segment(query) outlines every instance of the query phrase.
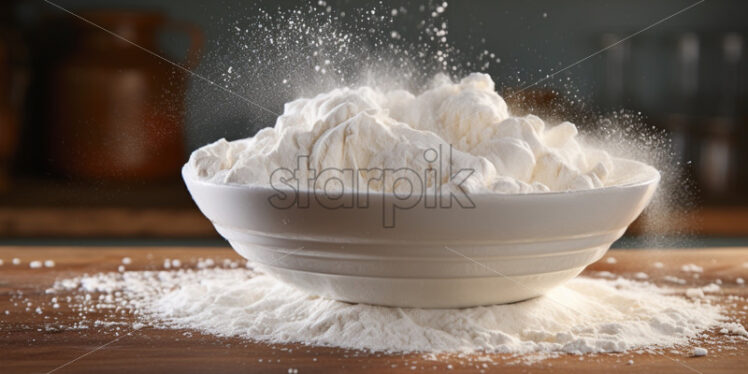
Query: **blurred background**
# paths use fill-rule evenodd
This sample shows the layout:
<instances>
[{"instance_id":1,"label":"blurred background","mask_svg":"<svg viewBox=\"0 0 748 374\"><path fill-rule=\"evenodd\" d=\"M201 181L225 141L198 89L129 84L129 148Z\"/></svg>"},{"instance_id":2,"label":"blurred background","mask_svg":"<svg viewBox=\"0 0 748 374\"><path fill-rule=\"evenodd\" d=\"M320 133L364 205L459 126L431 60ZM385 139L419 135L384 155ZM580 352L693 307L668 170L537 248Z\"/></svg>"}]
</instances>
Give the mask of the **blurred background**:
<instances>
[{"instance_id":1,"label":"blurred background","mask_svg":"<svg viewBox=\"0 0 748 374\"><path fill-rule=\"evenodd\" d=\"M0 243L173 243L203 245L223 243L207 220L196 209L178 175L191 150L222 137L236 139L253 135L260 128L275 124L272 116L44 1L38 0L4 0L0 5ZM650 213L633 226L619 246L643 246L654 236L667 245L731 245L748 243L748 78L746 74L747 3L743 1L707 1L590 58L559 75L521 93L517 106L529 112L569 117L582 127L594 127L595 115L625 110L645 122L648 129L666 139L650 146L668 148L668 162L673 163L674 192L681 197L666 212ZM474 53L490 51L491 63L485 67L504 92L514 92L695 2L678 0L530 1L475 1L449 5L440 16L448 24L450 41L456 48ZM294 8L299 3L287 1L54 0L60 6L210 79L219 79L226 70L226 53L236 41L235 24L258 13L258 9ZM342 13L373 4L387 8L412 10L399 22L418 24L421 4L433 9L435 2L377 2L332 0L313 4ZM244 87L242 92L277 112L295 94L292 89L264 96L266 88L259 84Z\"/></svg>"}]
</instances>

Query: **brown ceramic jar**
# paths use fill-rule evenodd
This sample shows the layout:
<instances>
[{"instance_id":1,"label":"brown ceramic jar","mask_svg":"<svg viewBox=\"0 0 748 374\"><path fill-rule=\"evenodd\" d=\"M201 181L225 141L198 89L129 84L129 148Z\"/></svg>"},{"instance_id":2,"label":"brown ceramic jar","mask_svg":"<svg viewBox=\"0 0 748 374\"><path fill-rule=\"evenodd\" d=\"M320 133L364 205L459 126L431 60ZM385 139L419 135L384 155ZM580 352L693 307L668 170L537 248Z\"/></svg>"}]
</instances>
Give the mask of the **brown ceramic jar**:
<instances>
[{"instance_id":1,"label":"brown ceramic jar","mask_svg":"<svg viewBox=\"0 0 748 374\"><path fill-rule=\"evenodd\" d=\"M109 180L152 180L176 176L183 161L183 112L187 73L132 44L96 27L79 20L73 20L75 24L75 46L53 71L50 78L49 137L50 162L56 170L66 175L82 179ZM107 11L82 13L84 18L146 49L163 56L157 45L157 35L166 28L176 28L187 32L192 41L187 61L181 65L191 70L198 61L203 40L200 31L193 26L168 21L160 13Z\"/></svg>"}]
</instances>

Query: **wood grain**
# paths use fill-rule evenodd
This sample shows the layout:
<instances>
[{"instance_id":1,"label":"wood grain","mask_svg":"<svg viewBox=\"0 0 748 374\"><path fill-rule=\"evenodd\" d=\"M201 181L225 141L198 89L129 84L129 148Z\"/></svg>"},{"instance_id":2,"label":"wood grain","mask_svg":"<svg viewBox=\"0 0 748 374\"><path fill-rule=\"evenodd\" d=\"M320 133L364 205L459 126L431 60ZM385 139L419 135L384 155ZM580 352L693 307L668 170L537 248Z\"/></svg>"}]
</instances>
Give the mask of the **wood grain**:
<instances>
[{"instance_id":1,"label":"wood grain","mask_svg":"<svg viewBox=\"0 0 748 374\"><path fill-rule=\"evenodd\" d=\"M401 355L376 354L299 345L270 345L233 338L219 338L185 330L132 329L128 326L95 328L75 331L55 329L55 323L72 324L78 317L76 312L63 309L36 314L13 304L13 296L20 291L35 303L50 298L44 291L57 278L103 271L114 271L126 255L134 260L129 269L158 269L165 258L179 258L187 267L200 257L239 259L235 252L222 248L160 248L0 247L0 258L5 262L0 268L0 313L9 309L10 315L0 314L0 371L4 373L50 372L63 373L86 372L108 373L133 372L288 372L289 368L298 369L299 373L361 372L365 373L386 371L404 373L418 371L481 372L630 372L666 372L743 373L748 365L748 341L727 344L697 343L710 350L706 357L692 358L687 356L688 347L680 347L678 354L667 352L661 355L626 353L578 357L568 355L527 365L504 355L489 355L492 361L484 363L466 358L453 357L431 360L417 354ZM616 257L616 264L602 260L588 268L587 274L605 270L629 277L640 271L646 272L655 283L662 283L663 275L675 275L689 280L688 286L703 285L721 279L723 295L739 295L742 299L725 302L726 309L744 312L737 315L743 325L748 324L745 312L748 287L734 283L737 277L748 278L748 248L729 249L610 251L606 257ZM698 279L680 271L680 266L690 263L702 266L705 270ZM29 269L29 261L51 259L57 262L55 268ZM14 266L10 263L13 256L22 259L22 265ZM655 268L652 264L659 261L665 265L662 269Z\"/></svg>"}]
</instances>

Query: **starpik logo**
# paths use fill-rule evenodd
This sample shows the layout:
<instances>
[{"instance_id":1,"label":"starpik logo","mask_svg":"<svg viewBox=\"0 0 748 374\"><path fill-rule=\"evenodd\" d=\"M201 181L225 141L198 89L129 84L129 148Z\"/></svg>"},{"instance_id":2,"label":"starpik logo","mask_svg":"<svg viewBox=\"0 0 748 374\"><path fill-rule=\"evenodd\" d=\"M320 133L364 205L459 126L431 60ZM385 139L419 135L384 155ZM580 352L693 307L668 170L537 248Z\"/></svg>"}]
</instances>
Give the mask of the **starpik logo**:
<instances>
[{"instance_id":1,"label":"starpik logo","mask_svg":"<svg viewBox=\"0 0 748 374\"><path fill-rule=\"evenodd\" d=\"M308 208L313 205L328 209L358 209L381 208L383 227L388 228L395 227L395 215L398 210L406 210L415 208L422 204L424 208L431 209L452 208L454 204L464 209L474 208L475 204L461 186L474 173L473 169L464 168L452 171L452 145L448 146L445 154L443 145L433 148L427 148L422 155L423 159L429 166L420 171L408 167L355 169L351 168L325 168L318 171L310 167L308 154L297 156L296 169L278 168L270 174L270 185L276 193L269 198L269 203L277 209ZM379 207L371 207L370 197L377 194L381 195ZM448 184L453 188L444 189L441 184Z\"/></svg>"}]
</instances>

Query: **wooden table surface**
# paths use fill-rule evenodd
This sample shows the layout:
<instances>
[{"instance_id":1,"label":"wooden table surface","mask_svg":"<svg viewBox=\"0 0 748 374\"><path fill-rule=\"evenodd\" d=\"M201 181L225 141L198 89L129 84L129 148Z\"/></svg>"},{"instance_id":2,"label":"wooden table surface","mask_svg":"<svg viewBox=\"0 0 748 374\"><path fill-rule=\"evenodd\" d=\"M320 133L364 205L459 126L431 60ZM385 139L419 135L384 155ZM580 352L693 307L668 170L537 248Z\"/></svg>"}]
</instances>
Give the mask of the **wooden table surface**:
<instances>
[{"instance_id":1,"label":"wooden table surface","mask_svg":"<svg viewBox=\"0 0 748 374\"><path fill-rule=\"evenodd\" d=\"M300 345L270 345L231 338L217 338L186 330L131 329L113 326L74 330L54 328L52 321L71 325L79 318L76 312L62 308L40 314L25 310L25 305L16 305L19 291L35 305L52 297L44 292L56 279L97 272L115 271L124 256L134 260L127 270L159 269L165 258L179 258L186 267L194 264L197 258L238 259L237 254L225 248L138 247L0 247L0 301L0 316L0 373L56 372L275 372L280 373L297 372L393 372L410 373L415 371L486 372L617 372L662 372L745 373L748 367L748 342L744 340L725 344L698 342L710 351L706 357L688 357L689 347L679 347L679 353L649 354L603 354L583 357L567 355L530 364L520 363L505 355L490 355L492 362L483 363L470 357L427 358L419 354L397 355L375 354L330 348L307 347ZM719 279L723 282L720 300L734 315L741 324L748 325L747 306L748 286L736 284L737 277L748 279L748 248L676 250L644 250L612 251L602 260L586 269L586 274L608 271L631 278L638 271L646 272L654 283L672 285L663 281L665 274L687 279L689 283L681 287L702 286ZM679 269L683 264L697 264L705 270L697 280ZM52 268L30 269L29 261L53 259L56 265ZM11 258L21 258L22 265L12 266ZM737 295L741 298L726 301L726 295ZM665 265L656 269L652 264L658 261ZM609 263L610 256L618 261Z\"/></svg>"}]
</instances>

